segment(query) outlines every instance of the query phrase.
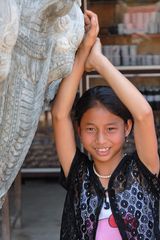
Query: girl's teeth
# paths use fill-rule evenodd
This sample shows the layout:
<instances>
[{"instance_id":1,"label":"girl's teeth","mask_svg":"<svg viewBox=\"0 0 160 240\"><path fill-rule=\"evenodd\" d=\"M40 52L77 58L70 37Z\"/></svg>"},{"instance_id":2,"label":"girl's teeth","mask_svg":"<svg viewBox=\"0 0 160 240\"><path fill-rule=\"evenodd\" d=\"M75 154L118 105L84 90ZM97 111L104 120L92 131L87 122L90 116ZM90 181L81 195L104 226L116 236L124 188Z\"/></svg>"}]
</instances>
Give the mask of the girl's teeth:
<instances>
[{"instance_id":1,"label":"girl's teeth","mask_svg":"<svg viewBox=\"0 0 160 240\"><path fill-rule=\"evenodd\" d=\"M96 148L96 150L103 152L104 151L108 151L110 149L108 148Z\"/></svg>"}]
</instances>

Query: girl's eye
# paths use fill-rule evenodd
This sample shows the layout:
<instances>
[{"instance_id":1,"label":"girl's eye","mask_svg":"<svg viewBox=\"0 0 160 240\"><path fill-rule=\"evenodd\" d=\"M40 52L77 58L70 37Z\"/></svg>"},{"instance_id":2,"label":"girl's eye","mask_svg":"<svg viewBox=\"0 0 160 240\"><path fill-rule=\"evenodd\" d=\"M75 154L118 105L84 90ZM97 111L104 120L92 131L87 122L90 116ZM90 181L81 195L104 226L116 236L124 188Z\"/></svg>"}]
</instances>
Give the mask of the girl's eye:
<instances>
[{"instance_id":1,"label":"girl's eye","mask_svg":"<svg viewBox=\"0 0 160 240\"><path fill-rule=\"evenodd\" d=\"M87 132L92 133L96 132L96 129L91 127L89 127L88 129L87 127Z\"/></svg>"},{"instance_id":2,"label":"girl's eye","mask_svg":"<svg viewBox=\"0 0 160 240\"><path fill-rule=\"evenodd\" d=\"M111 127L109 129L108 127L108 132L114 132L116 129L117 128Z\"/></svg>"}]
</instances>

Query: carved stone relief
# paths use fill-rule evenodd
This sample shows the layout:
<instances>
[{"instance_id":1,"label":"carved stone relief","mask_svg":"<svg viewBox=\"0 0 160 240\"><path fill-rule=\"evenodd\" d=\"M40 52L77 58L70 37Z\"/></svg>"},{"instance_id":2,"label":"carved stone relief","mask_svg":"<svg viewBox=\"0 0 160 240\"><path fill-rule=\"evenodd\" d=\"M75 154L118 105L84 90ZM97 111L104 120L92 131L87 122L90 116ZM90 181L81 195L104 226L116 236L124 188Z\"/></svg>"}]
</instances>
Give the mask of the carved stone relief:
<instances>
[{"instance_id":1,"label":"carved stone relief","mask_svg":"<svg viewBox=\"0 0 160 240\"><path fill-rule=\"evenodd\" d=\"M83 37L84 31L84 26L83 15L80 9L81 1L77 0L1 0L0 15L0 29L0 207L2 206L3 196L8 190L15 178L24 160L33 139L43 107L45 102L49 101L53 98L61 80L70 73L73 64L75 53ZM8 9L8 14L4 9Z\"/></svg>"}]
</instances>

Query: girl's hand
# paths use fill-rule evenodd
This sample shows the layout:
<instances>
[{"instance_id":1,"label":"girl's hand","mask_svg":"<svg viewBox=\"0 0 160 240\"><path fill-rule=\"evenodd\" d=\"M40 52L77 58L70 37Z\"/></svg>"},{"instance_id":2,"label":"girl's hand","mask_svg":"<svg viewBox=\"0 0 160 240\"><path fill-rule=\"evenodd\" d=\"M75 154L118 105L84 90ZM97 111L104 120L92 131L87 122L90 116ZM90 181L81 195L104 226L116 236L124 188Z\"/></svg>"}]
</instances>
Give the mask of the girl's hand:
<instances>
[{"instance_id":1,"label":"girl's hand","mask_svg":"<svg viewBox=\"0 0 160 240\"><path fill-rule=\"evenodd\" d=\"M101 43L99 38L97 38L93 46L89 55L85 64L85 71L89 72L95 70L96 68L96 64L98 60L98 58L101 54L102 56L102 48Z\"/></svg>"},{"instance_id":2,"label":"girl's hand","mask_svg":"<svg viewBox=\"0 0 160 240\"><path fill-rule=\"evenodd\" d=\"M90 51L90 50L94 44L96 40L97 36L99 32L99 28L98 19L97 15L91 11L87 10L86 10L84 15L85 25L85 35L80 47L80 50L82 47L84 51L85 50Z\"/></svg>"}]
</instances>

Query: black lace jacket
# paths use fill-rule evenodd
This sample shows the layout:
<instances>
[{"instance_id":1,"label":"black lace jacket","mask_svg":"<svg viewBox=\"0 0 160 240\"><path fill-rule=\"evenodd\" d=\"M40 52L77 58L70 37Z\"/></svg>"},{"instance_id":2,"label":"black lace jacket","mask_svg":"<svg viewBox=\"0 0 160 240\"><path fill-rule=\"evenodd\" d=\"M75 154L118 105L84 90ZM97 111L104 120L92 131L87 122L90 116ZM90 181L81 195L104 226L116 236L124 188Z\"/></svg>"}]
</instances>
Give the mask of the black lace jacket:
<instances>
[{"instance_id":1,"label":"black lace jacket","mask_svg":"<svg viewBox=\"0 0 160 240\"><path fill-rule=\"evenodd\" d=\"M112 211L116 222L123 240L160 240L159 219L159 210L160 188L160 180L148 170L138 158L137 154L135 153L130 156L125 156L121 161L113 173L109 181L108 192ZM105 195L104 190L99 180L93 171L92 164L93 164L84 153L82 153L77 149L69 174L66 180L62 172L62 184L67 190L62 220L61 233L60 240L94 240L95 238L99 215Z\"/></svg>"}]
</instances>

